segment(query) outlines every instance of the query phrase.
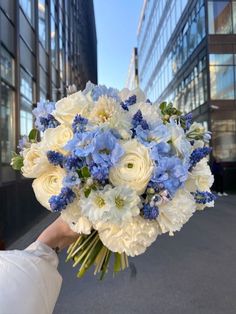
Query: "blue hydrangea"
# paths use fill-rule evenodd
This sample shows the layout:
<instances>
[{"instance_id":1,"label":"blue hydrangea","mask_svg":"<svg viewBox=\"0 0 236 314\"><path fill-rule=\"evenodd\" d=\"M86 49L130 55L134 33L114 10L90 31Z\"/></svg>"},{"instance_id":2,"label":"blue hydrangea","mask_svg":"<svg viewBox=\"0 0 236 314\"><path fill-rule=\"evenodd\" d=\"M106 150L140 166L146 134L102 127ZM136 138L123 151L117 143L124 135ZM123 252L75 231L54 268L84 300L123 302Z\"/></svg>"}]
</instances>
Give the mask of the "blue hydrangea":
<instances>
[{"instance_id":1,"label":"blue hydrangea","mask_svg":"<svg viewBox=\"0 0 236 314\"><path fill-rule=\"evenodd\" d=\"M168 142L171 136L170 131L166 126L162 124L158 124L152 129L143 129L141 125L138 125L135 129L136 136L142 144L150 148L156 145L156 143L163 142Z\"/></svg>"},{"instance_id":2,"label":"blue hydrangea","mask_svg":"<svg viewBox=\"0 0 236 314\"><path fill-rule=\"evenodd\" d=\"M205 204L209 203L213 201L215 201L216 197L213 193L206 191L203 192L199 191L194 192L196 193L192 193L194 196L196 203L201 204Z\"/></svg>"},{"instance_id":3,"label":"blue hydrangea","mask_svg":"<svg viewBox=\"0 0 236 314\"><path fill-rule=\"evenodd\" d=\"M121 102L121 106L124 110L129 111L129 108L127 107L134 105L137 101L137 96L135 95L130 96L127 100L126 100L123 102Z\"/></svg>"},{"instance_id":4,"label":"blue hydrangea","mask_svg":"<svg viewBox=\"0 0 236 314\"><path fill-rule=\"evenodd\" d=\"M74 119L72 125L72 129L74 133L80 132L84 132L86 128L86 126L88 123L88 119L83 117L82 116L77 114Z\"/></svg>"},{"instance_id":5,"label":"blue hydrangea","mask_svg":"<svg viewBox=\"0 0 236 314\"><path fill-rule=\"evenodd\" d=\"M63 187L59 195L55 195L50 198L49 201L50 207L53 212L59 212L66 208L67 205L73 202L76 196L74 192L69 188L67 187Z\"/></svg>"},{"instance_id":6,"label":"blue hydrangea","mask_svg":"<svg viewBox=\"0 0 236 314\"><path fill-rule=\"evenodd\" d=\"M163 157L167 157L171 155L171 148L170 144L164 142L160 142L151 148L151 157L154 161L158 161Z\"/></svg>"},{"instance_id":7,"label":"blue hydrangea","mask_svg":"<svg viewBox=\"0 0 236 314\"><path fill-rule=\"evenodd\" d=\"M196 164L209 154L211 152L211 148L209 147L205 147L201 148L197 148L191 153L189 163L189 169L190 171L194 168Z\"/></svg>"},{"instance_id":8,"label":"blue hydrangea","mask_svg":"<svg viewBox=\"0 0 236 314\"><path fill-rule=\"evenodd\" d=\"M171 157L164 157L160 159L154 170L153 177L151 178L151 182L153 182L155 186L159 186L160 189L165 189L169 192L172 197L179 188L180 188L187 179L188 175L188 167L185 165L183 163L178 157L173 156Z\"/></svg>"},{"instance_id":9,"label":"blue hydrangea","mask_svg":"<svg viewBox=\"0 0 236 314\"><path fill-rule=\"evenodd\" d=\"M58 165L62 167L63 165L64 157L61 153L54 151L48 151L47 153L47 157L50 163L54 165L54 166L58 166Z\"/></svg>"},{"instance_id":10,"label":"blue hydrangea","mask_svg":"<svg viewBox=\"0 0 236 314\"><path fill-rule=\"evenodd\" d=\"M45 131L45 129L55 127L60 124L59 123L51 114L54 110L55 108L55 104L54 102L42 101L38 103L37 106L32 112L35 117L36 118L35 123L36 128L40 131Z\"/></svg>"},{"instance_id":11,"label":"blue hydrangea","mask_svg":"<svg viewBox=\"0 0 236 314\"><path fill-rule=\"evenodd\" d=\"M77 172L73 171L69 171L63 180L63 185L64 187L68 187L70 188L76 185L78 185L82 182L81 181Z\"/></svg>"},{"instance_id":12,"label":"blue hydrangea","mask_svg":"<svg viewBox=\"0 0 236 314\"><path fill-rule=\"evenodd\" d=\"M145 204L142 209L142 213L144 218L147 219L152 220L156 219L159 214L159 210L157 206L152 206L149 204Z\"/></svg>"},{"instance_id":13,"label":"blue hydrangea","mask_svg":"<svg viewBox=\"0 0 236 314\"><path fill-rule=\"evenodd\" d=\"M91 98L92 96L93 101L96 101L100 98L98 97L105 96L110 97L114 99L118 102L120 102L120 98L118 94L119 92L118 90L110 87L109 88L104 85L96 85L90 82L88 82L83 92L84 95L91 93Z\"/></svg>"}]
</instances>

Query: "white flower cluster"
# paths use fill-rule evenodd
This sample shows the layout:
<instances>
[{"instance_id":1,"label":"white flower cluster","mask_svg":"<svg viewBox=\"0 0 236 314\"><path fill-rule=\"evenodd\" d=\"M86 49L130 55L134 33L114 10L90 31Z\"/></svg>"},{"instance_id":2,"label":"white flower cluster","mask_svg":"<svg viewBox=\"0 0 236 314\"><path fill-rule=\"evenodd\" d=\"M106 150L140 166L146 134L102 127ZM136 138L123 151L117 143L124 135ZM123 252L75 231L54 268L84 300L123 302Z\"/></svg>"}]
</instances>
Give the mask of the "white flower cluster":
<instances>
[{"instance_id":1,"label":"white flower cluster","mask_svg":"<svg viewBox=\"0 0 236 314\"><path fill-rule=\"evenodd\" d=\"M84 91L80 91L62 99L56 103L53 111L43 120L37 117L37 121L43 121L45 129L40 142L34 141L22 150L23 165L21 169L23 176L34 179L33 187L36 198L44 207L50 210L60 209L62 219L76 232L89 235L92 229L97 230L103 244L111 251L134 256L143 253L156 239L158 235L166 232L171 235L182 228L196 210L213 203L200 199L196 202L195 193L202 192L210 192L213 178L206 158L191 160L191 155L196 148L202 149L204 130L198 125L193 126L187 131L180 123L182 116L177 116L172 107L162 107L146 101L144 93L140 90L131 91L124 89L119 93L115 90L97 86L89 83ZM169 120L164 120L169 116Z\"/></svg>"}]
</instances>

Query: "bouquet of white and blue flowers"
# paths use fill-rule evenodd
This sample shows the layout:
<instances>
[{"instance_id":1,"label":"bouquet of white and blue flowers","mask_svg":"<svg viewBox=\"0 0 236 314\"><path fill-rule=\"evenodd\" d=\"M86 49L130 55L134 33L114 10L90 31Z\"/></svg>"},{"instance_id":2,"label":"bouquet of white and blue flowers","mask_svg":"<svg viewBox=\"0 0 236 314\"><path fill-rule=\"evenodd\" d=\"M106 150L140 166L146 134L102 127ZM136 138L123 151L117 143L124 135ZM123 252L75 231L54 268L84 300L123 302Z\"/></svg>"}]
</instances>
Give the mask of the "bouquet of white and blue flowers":
<instances>
[{"instance_id":1,"label":"bouquet of white and blue flowers","mask_svg":"<svg viewBox=\"0 0 236 314\"><path fill-rule=\"evenodd\" d=\"M20 153L13 156L12 163L13 168L21 171L24 177L33 178L33 190L38 201L46 208L54 212L60 212L63 220L68 223L71 229L78 233L78 239L68 250L68 259L73 259L73 266L79 265L78 277L82 276L90 266L95 265L95 273L101 272L101 279L106 273L112 253L114 253L114 273L128 267L128 256L135 256L141 254L163 233L171 235L180 230L197 209L202 209L206 206L213 206L215 197L210 191L213 179L208 163L210 133L199 123L192 123L191 114L183 114L171 105L164 102L159 105L146 100L144 93L138 89L131 91L125 89L120 92L115 89L95 85L89 82L83 91L76 92L55 103L41 101L33 111L36 118L34 130L20 141Z\"/></svg>"}]
</instances>

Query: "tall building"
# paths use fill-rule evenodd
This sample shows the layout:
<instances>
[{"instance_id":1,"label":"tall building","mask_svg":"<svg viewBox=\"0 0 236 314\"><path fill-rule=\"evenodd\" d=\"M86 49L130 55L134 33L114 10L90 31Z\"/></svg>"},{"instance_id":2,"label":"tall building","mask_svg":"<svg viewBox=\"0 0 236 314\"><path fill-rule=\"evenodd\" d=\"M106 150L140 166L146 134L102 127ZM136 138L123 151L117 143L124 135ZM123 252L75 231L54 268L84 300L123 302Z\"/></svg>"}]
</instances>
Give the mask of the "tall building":
<instances>
[{"instance_id":1,"label":"tall building","mask_svg":"<svg viewBox=\"0 0 236 314\"><path fill-rule=\"evenodd\" d=\"M221 160L225 169L225 177L228 185L235 182L234 178L236 173L236 1L229 0L219 1L197 0L145 0L140 19L138 30L138 65L140 86L151 100L160 102L164 100L172 101L176 107L186 112L192 112L194 119L204 124L212 133L213 156Z\"/></svg>"},{"instance_id":2,"label":"tall building","mask_svg":"<svg viewBox=\"0 0 236 314\"><path fill-rule=\"evenodd\" d=\"M138 68L138 54L137 47L134 47L132 53L131 58L129 66L128 75L126 83L126 87L131 90L132 90L138 87L139 85Z\"/></svg>"},{"instance_id":3,"label":"tall building","mask_svg":"<svg viewBox=\"0 0 236 314\"><path fill-rule=\"evenodd\" d=\"M13 235L17 235L21 228L34 219L42 212L33 195L31 188L31 181L23 178L12 170L9 165L11 154L16 148L16 144L21 135L27 134L33 125L32 107L41 99L57 100L65 95L67 86L74 83L79 89L84 87L87 81L97 82L97 44L93 0L8 0L10 1L0 0L0 128L0 139L1 143L0 156L0 238L11 239Z\"/></svg>"}]
</instances>

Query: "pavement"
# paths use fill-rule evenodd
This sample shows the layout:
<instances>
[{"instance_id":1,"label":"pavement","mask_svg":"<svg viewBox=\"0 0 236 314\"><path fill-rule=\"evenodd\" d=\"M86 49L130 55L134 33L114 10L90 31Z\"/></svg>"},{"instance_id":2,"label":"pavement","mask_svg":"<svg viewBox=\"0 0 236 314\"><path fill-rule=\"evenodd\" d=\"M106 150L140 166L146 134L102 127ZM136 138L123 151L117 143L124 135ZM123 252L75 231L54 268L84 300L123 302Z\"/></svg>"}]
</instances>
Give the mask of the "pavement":
<instances>
[{"instance_id":1,"label":"pavement","mask_svg":"<svg viewBox=\"0 0 236 314\"><path fill-rule=\"evenodd\" d=\"M61 292L53 314L144 314L236 314L236 195L231 195L227 197L219 197L214 208L209 208L202 212L197 212L183 228L180 232L176 233L173 238L166 235L160 236L154 244L142 255L129 260L135 264L137 271L136 278L132 277L130 270L120 273L114 279L111 271L103 281L99 281L91 272L87 273L83 279L76 279L76 270L72 268L70 263L64 264L66 255L64 251L60 255L59 271L64 279ZM24 239L20 239L17 248L24 244ZM26 243L31 239L28 234Z\"/></svg>"}]
</instances>

